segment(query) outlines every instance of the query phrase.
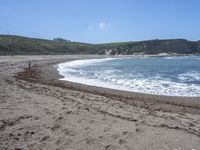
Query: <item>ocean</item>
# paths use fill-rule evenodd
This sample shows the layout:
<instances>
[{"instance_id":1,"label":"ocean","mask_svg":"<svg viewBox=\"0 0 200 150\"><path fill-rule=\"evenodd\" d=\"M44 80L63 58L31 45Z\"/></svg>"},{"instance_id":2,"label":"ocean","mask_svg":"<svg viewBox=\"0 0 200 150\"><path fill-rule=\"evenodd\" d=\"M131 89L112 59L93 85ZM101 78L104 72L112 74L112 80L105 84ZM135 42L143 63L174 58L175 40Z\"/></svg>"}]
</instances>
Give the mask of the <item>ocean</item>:
<instances>
[{"instance_id":1,"label":"ocean","mask_svg":"<svg viewBox=\"0 0 200 150\"><path fill-rule=\"evenodd\" d=\"M136 57L110 58L97 59L79 60L58 64L58 70L61 75L64 76L61 80L65 80L84 84L121 90L143 93L149 94L160 95L175 96L179 96L200 97L200 56L179 56L161 57L140 56Z\"/></svg>"}]
</instances>

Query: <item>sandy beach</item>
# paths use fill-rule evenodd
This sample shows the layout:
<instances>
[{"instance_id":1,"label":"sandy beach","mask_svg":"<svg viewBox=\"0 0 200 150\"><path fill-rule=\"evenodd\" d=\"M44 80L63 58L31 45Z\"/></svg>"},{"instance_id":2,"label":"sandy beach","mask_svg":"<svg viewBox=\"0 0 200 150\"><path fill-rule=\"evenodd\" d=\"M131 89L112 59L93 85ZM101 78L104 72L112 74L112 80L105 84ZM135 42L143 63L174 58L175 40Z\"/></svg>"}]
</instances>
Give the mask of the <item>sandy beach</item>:
<instances>
[{"instance_id":1,"label":"sandy beach","mask_svg":"<svg viewBox=\"0 0 200 150\"><path fill-rule=\"evenodd\" d=\"M49 56L0 56L0 150L22 150L26 149L35 150L94 150L200 150L200 98L182 97L159 96L129 92L113 90L64 81L60 81L61 76L58 74L56 66L59 63L79 59L101 58L107 56L87 55L82 56L76 55ZM31 70L27 70L27 61L31 60L33 66Z\"/></svg>"}]
</instances>

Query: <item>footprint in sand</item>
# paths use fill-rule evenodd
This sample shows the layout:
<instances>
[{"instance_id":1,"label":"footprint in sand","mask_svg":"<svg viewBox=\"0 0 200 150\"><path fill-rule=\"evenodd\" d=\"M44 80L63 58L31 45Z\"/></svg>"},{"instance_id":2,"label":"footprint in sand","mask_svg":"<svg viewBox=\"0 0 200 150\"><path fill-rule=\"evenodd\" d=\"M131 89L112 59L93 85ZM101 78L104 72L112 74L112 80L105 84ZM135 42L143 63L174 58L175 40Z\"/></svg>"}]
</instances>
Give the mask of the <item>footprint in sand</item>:
<instances>
[{"instance_id":1,"label":"footprint in sand","mask_svg":"<svg viewBox=\"0 0 200 150\"><path fill-rule=\"evenodd\" d=\"M144 131L140 128L136 128L135 132L136 131L138 133L142 133Z\"/></svg>"},{"instance_id":2,"label":"footprint in sand","mask_svg":"<svg viewBox=\"0 0 200 150\"><path fill-rule=\"evenodd\" d=\"M48 135L44 136L43 136L40 141L42 142L47 140L51 137Z\"/></svg>"},{"instance_id":3,"label":"footprint in sand","mask_svg":"<svg viewBox=\"0 0 200 150\"><path fill-rule=\"evenodd\" d=\"M90 120L89 123L91 124L95 122L94 120Z\"/></svg>"},{"instance_id":4,"label":"footprint in sand","mask_svg":"<svg viewBox=\"0 0 200 150\"><path fill-rule=\"evenodd\" d=\"M94 143L96 139L90 138L86 138L85 140L86 144L93 144Z\"/></svg>"},{"instance_id":5,"label":"footprint in sand","mask_svg":"<svg viewBox=\"0 0 200 150\"><path fill-rule=\"evenodd\" d=\"M54 131L60 128L61 128L61 126L59 122L55 123L54 123L53 127L51 127L51 130Z\"/></svg>"},{"instance_id":6,"label":"footprint in sand","mask_svg":"<svg viewBox=\"0 0 200 150\"><path fill-rule=\"evenodd\" d=\"M104 130L104 132L109 132L110 130L110 128L109 127L105 127Z\"/></svg>"},{"instance_id":7,"label":"footprint in sand","mask_svg":"<svg viewBox=\"0 0 200 150\"><path fill-rule=\"evenodd\" d=\"M106 147L105 145L105 150L116 150L118 147L114 145L107 145Z\"/></svg>"},{"instance_id":8,"label":"footprint in sand","mask_svg":"<svg viewBox=\"0 0 200 150\"><path fill-rule=\"evenodd\" d=\"M119 138L120 137L116 134L113 134L111 137L115 139Z\"/></svg>"},{"instance_id":9,"label":"footprint in sand","mask_svg":"<svg viewBox=\"0 0 200 150\"><path fill-rule=\"evenodd\" d=\"M126 143L126 140L124 139L120 139L119 142L120 146L121 145Z\"/></svg>"},{"instance_id":10,"label":"footprint in sand","mask_svg":"<svg viewBox=\"0 0 200 150\"><path fill-rule=\"evenodd\" d=\"M85 128L86 131L91 130L91 127L88 126L86 127Z\"/></svg>"},{"instance_id":11,"label":"footprint in sand","mask_svg":"<svg viewBox=\"0 0 200 150\"><path fill-rule=\"evenodd\" d=\"M58 145L65 143L63 144L65 145L69 145L72 141L72 139L68 138L67 139L64 137L60 137L56 140L55 144Z\"/></svg>"},{"instance_id":12,"label":"footprint in sand","mask_svg":"<svg viewBox=\"0 0 200 150\"><path fill-rule=\"evenodd\" d=\"M122 134L124 134L122 135L126 137L127 136L132 136L136 133L134 131L132 132L128 131L124 131Z\"/></svg>"},{"instance_id":13,"label":"footprint in sand","mask_svg":"<svg viewBox=\"0 0 200 150\"><path fill-rule=\"evenodd\" d=\"M65 135L73 136L76 135L76 132L68 129L64 129L63 131Z\"/></svg>"}]
</instances>

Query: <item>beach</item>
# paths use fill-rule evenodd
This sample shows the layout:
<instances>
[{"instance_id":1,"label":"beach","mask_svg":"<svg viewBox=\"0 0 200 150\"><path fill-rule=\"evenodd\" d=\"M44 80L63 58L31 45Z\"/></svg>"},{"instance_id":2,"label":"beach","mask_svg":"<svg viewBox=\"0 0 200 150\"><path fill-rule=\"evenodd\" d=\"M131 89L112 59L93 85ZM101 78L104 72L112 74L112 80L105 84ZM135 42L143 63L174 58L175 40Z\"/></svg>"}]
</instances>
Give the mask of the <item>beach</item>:
<instances>
[{"instance_id":1,"label":"beach","mask_svg":"<svg viewBox=\"0 0 200 150\"><path fill-rule=\"evenodd\" d=\"M182 97L160 96L122 91L103 88L64 81L58 80L63 77L57 72L57 65L60 63L80 59L104 58L109 56L87 55L71 55L53 56L49 55L43 56L0 56L0 149L31 149L36 150L40 149L65 150L113 150L117 149L132 150L185 150L200 149L200 97ZM32 68L28 71L28 61L31 61Z\"/></svg>"}]
</instances>

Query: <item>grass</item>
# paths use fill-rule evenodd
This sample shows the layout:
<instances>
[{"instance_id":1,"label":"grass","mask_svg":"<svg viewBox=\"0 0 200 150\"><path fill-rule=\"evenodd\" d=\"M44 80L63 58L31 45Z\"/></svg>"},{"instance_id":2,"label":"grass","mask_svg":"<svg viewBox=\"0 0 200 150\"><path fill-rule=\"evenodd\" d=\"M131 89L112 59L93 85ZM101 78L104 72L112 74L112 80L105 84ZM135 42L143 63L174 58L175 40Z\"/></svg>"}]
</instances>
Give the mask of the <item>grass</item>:
<instances>
[{"instance_id":1,"label":"grass","mask_svg":"<svg viewBox=\"0 0 200 150\"><path fill-rule=\"evenodd\" d=\"M128 42L109 43L97 44L91 44L78 42L74 42L62 40L53 40L41 39L31 38L13 35L0 35L0 55L42 55L49 54L47 55L64 54L106 54L106 51L111 50L111 55L121 54L124 55L131 55L137 53L150 54L167 53L190 54L200 54L200 41L195 42L189 41L183 39L161 40L156 40L158 39L153 40L137 42L132 42L134 41Z\"/></svg>"}]
</instances>

